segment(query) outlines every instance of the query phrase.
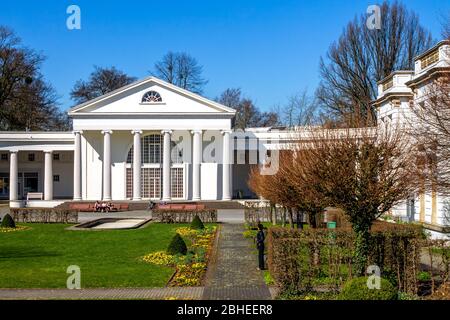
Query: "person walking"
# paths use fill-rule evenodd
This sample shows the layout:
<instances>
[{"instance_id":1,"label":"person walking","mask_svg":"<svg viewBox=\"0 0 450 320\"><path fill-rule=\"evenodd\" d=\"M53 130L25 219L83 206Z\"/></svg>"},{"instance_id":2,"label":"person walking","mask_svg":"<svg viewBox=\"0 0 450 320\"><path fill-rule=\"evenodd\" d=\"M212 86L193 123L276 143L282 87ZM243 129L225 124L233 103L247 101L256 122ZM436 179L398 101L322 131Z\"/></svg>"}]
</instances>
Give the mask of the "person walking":
<instances>
[{"instance_id":1,"label":"person walking","mask_svg":"<svg viewBox=\"0 0 450 320\"><path fill-rule=\"evenodd\" d=\"M258 259L259 265L258 270L263 270L265 269L264 256L265 245L264 244L265 239L264 228L263 226L260 222L258 225L258 232L256 236L256 244L258 251Z\"/></svg>"}]
</instances>

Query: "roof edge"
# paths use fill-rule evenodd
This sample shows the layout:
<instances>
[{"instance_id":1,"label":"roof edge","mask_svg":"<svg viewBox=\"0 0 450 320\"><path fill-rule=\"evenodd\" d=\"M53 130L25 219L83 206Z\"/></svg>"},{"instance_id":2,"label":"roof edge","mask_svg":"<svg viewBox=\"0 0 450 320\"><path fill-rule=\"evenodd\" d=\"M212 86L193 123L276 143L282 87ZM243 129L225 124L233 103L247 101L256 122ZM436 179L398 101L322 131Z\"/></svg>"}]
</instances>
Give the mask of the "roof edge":
<instances>
[{"instance_id":1,"label":"roof edge","mask_svg":"<svg viewBox=\"0 0 450 320\"><path fill-rule=\"evenodd\" d=\"M236 110L228 107L216 102L206 98L200 95L174 85L153 76L149 76L117 89L113 91L73 107L69 109L68 114L71 115L82 109L86 108L106 99L117 95L127 90L131 89L148 82L154 82L160 85L192 98L209 105L212 107L226 112L235 114Z\"/></svg>"}]
</instances>

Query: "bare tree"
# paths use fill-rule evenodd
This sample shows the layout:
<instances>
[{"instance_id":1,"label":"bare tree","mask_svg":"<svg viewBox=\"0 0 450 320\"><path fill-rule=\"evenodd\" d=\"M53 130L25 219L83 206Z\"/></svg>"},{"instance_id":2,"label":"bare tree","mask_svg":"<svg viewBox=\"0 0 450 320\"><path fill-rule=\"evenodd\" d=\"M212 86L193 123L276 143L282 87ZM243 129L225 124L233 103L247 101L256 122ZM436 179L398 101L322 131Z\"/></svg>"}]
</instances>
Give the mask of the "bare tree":
<instances>
[{"instance_id":1,"label":"bare tree","mask_svg":"<svg viewBox=\"0 0 450 320\"><path fill-rule=\"evenodd\" d=\"M41 63L44 61L44 57L29 49L22 46L20 38L10 29L4 26L0 26L0 130L64 130L69 129L70 125L67 115L61 112L58 107L56 94L52 86L45 82L40 72Z\"/></svg>"},{"instance_id":2,"label":"bare tree","mask_svg":"<svg viewBox=\"0 0 450 320\"><path fill-rule=\"evenodd\" d=\"M217 98L215 100L220 103L236 110L235 125L236 128L243 129L250 127L268 127L277 125L279 121L278 115L274 112L261 112L253 103L252 99L243 97L240 88L228 88Z\"/></svg>"},{"instance_id":3,"label":"bare tree","mask_svg":"<svg viewBox=\"0 0 450 320\"><path fill-rule=\"evenodd\" d=\"M259 166L256 165L251 168L248 183L251 189L258 195L269 201L272 205L281 205L287 214L290 227L294 228L293 211L298 205L299 197L297 191L291 183L287 175L281 170L272 175L266 175L262 174ZM284 168L292 163L292 154L286 151L284 151L279 154L279 166Z\"/></svg>"},{"instance_id":4,"label":"bare tree","mask_svg":"<svg viewBox=\"0 0 450 320\"><path fill-rule=\"evenodd\" d=\"M365 269L369 251L370 235L369 231L374 220L408 197L415 189L417 185L414 179L416 178L414 146L404 131L397 128L374 128L315 129L310 132L312 138L299 144L299 150L309 150L302 159L303 175L302 179L304 184L313 189L315 194L324 198L329 205L342 209L348 217L356 236L355 260L358 274L363 274Z\"/></svg>"},{"instance_id":5,"label":"bare tree","mask_svg":"<svg viewBox=\"0 0 450 320\"><path fill-rule=\"evenodd\" d=\"M291 227L293 227L293 214L295 213L299 219L305 213L307 214L309 225L315 229L318 225L317 216L326 206L326 199L316 192L316 190L308 185L310 181L306 179L307 162L305 161L311 159L307 156L308 150L299 150L297 145L293 145L294 152L284 150L279 154L278 163L278 171L272 175L261 174L260 166L253 166L250 173L248 183L250 187L255 193L274 204L281 205L288 214L288 219Z\"/></svg>"},{"instance_id":6,"label":"bare tree","mask_svg":"<svg viewBox=\"0 0 450 320\"><path fill-rule=\"evenodd\" d=\"M442 21L442 35L443 39L447 39L450 40L450 9L447 13L443 14L441 19Z\"/></svg>"},{"instance_id":7,"label":"bare tree","mask_svg":"<svg viewBox=\"0 0 450 320\"><path fill-rule=\"evenodd\" d=\"M214 100L226 106L235 109L237 109L242 100L242 93L240 88L228 88L223 92L222 92L220 96Z\"/></svg>"},{"instance_id":8,"label":"bare tree","mask_svg":"<svg viewBox=\"0 0 450 320\"><path fill-rule=\"evenodd\" d=\"M202 77L203 66L199 65L196 59L188 54L183 52L172 52L170 51L164 55L161 61L155 63L152 74L161 79L184 89L201 94L204 86L209 82Z\"/></svg>"},{"instance_id":9,"label":"bare tree","mask_svg":"<svg viewBox=\"0 0 450 320\"><path fill-rule=\"evenodd\" d=\"M405 8L405 6L396 2L392 3L385 1L381 6L381 29L375 29L371 30L366 27L367 16L361 15L348 24L338 41L332 44L327 53L326 60L321 59L320 65L321 81L316 93L318 100L322 106L347 121L352 118L365 119L375 123L376 117L371 101L375 99L377 90L376 83L396 70L413 69L413 58L431 46L431 34L420 25L417 15Z\"/></svg>"},{"instance_id":10,"label":"bare tree","mask_svg":"<svg viewBox=\"0 0 450 320\"><path fill-rule=\"evenodd\" d=\"M304 90L300 92L289 97L287 104L283 106L278 107L275 112L280 115L279 117L282 124L289 127L298 126L304 126L313 124L317 119L317 104L315 100L309 96L307 90Z\"/></svg>"},{"instance_id":11,"label":"bare tree","mask_svg":"<svg viewBox=\"0 0 450 320\"><path fill-rule=\"evenodd\" d=\"M114 67L105 68L94 66L94 71L90 75L88 81L78 80L71 92L71 98L78 104L80 104L100 96L106 94L131 83L135 81L136 77L131 77Z\"/></svg>"}]
</instances>

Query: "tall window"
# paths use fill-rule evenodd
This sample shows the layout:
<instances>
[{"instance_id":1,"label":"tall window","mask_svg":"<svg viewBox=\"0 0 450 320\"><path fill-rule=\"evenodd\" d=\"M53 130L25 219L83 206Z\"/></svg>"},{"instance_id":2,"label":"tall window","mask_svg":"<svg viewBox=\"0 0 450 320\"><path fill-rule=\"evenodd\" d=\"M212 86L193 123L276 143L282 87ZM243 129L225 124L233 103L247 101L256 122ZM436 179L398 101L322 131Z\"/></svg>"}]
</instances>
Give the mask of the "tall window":
<instances>
[{"instance_id":1,"label":"tall window","mask_svg":"<svg viewBox=\"0 0 450 320\"><path fill-rule=\"evenodd\" d=\"M141 194L143 198L160 199L162 188L161 190L162 181L161 168L141 168ZM126 193L128 198L132 198L133 182L133 168L126 168Z\"/></svg>"},{"instance_id":2,"label":"tall window","mask_svg":"<svg viewBox=\"0 0 450 320\"><path fill-rule=\"evenodd\" d=\"M183 189L184 185L183 184L184 171L182 167L178 167L176 168L171 168L171 197L174 198L183 198L184 194Z\"/></svg>"},{"instance_id":3,"label":"tall window","mask_svg":"<svg viewBox=\"0 0 450 320\"><path fill-rule=\"evenodd\" d=\"M141 138L141 160L142 164L149 164L154 163L152 164L162 163L162 136L160 135L154 134L152 135L145 136ZM127 163L133 163L133 147L131 147L129 151L127 159Z\"/></svg>"},{"instance_id":4,"label":"tall window","mask_svg":"<svg viewBox=\"0 0 450 320\"><path fill-rule=\"evenodd\" d=\"M141 194L143 198L160 199L161 197L163 180L161 164L163 156L163 137L159 134L153 134L141 137L141 160L142 164L141 171ZM179 166L171 169L170 180L172 198L184 198L184 168L180 167L179 163L183 163L183 156L182 149L178 147L176 143L171 141L171 150L172 164ZM128 152L126 174L126 192L127 198L131 198L133 191L133 170L132 166L133 160L133 145Z\"/></svg>"}]
</instances>

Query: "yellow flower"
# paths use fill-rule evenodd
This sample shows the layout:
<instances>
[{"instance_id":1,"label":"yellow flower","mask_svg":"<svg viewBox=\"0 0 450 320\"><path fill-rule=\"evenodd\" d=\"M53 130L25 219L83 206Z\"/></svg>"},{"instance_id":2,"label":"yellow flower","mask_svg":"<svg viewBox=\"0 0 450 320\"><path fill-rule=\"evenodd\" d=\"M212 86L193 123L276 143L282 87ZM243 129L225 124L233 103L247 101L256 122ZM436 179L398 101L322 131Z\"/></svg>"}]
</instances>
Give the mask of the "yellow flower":
<instances>
[{"instance_id":1,"label":"yellow flower","mask_svg":"<svg viewBox=\"0 0 450 320\"><path fill-rule=\"evenodd\" d=\"M194 229L192 229L188 227L181 227L176 229L176 232L182 236L189 237L195 237L198 233L198 231Z\"/></svg>"},{"instance_id":2,"label":"yellow flower","mask_svg":"<svg viewBox=\"0 0 450 320\"><path fill-rule=\"evenodd\" d=\"M16 228L12 228L0 227L0 233L8 233L13 232L26 230L31 228L28 227L26 226L16 226Z\"/></svg>"},{"instance_id":3,"label":"yellow flower","mask_svg":"<svg viewBox=\"0 0 450 320\"><path fill-rule=\"evenodd\" d=\"M204 263L194 263L193 265L192 263L192 268L195 269L206 269L206 264Z\"/></svg>"},{"instance_id":4,"label":"yellow flower","mask_svg":"<svg viewBox=\"0 0 450 320\"><path fill-rule=\"evenodd\" d=\"M173 256L166 253L167 252L162 251L158 251L158 252L151 253L143 257L142 260L146 262L158 265L163 265L168 266L173 264Z\"/></svg>"}]
</instances>

